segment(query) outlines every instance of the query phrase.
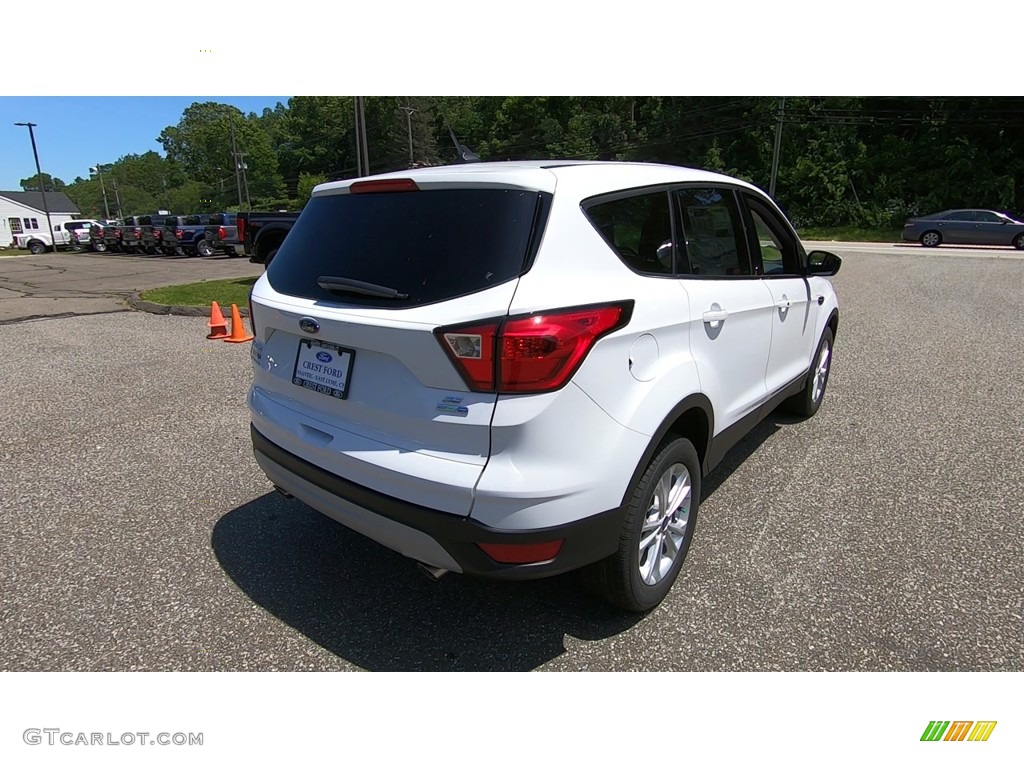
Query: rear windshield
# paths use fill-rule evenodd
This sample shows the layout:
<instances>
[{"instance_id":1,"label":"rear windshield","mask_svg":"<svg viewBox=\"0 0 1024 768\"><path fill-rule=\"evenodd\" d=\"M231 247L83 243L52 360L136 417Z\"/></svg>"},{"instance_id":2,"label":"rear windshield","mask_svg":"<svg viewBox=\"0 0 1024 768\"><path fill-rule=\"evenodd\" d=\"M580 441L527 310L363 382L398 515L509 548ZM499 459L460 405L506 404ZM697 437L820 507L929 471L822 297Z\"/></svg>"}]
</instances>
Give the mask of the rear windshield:
<instances>
[{"instance_id":1,"label":"rear windshield","mask_svg":"<svg viewBox=\"0 0 1024 768\"><path fill-rule=\"evenodd\" d=\"M266 272L273 289L289 295L338 303L394 307L413 306L446 300L489 288L521 275L527 263L535 217L538 234L542 227L539 214L546 196L536 192L494 189L451 189L427 191L345 194L314 197L308 202ZM403 299L383 299L359 294L330 292L316 284L321 276L351 279L394 289L409 296Z\"/></svg>"}]
</instances>

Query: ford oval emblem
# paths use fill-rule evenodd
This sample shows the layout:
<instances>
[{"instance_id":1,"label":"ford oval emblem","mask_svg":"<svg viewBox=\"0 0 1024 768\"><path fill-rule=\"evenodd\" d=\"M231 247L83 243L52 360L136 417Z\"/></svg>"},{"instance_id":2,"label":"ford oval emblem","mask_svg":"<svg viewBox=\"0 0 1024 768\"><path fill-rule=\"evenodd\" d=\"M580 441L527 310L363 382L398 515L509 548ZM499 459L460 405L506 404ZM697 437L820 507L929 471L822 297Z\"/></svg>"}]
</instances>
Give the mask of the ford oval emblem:
<instances>
[{"instance_id":1,"label":"ford oval emblem","mask_svg":"<svg viewBox=\"0 0 1024 768\"><path fill-rule=\"evenodd\" d=\"M321 351L316 354L316 358L323 363L330 363L333 358L328 352Z\"/></svg>"},{"instance_id":2,"label":"ford oval emblem","mask_svg":"<svg viewBox=\"0 0 1024 768\"><path fill-rule=\"evenodd\" d=\"M320 325L315 319L308 317L304 317L299 320L299 325L302 330L307 333L312 334L318 333L320 329Z\"/></svg>"}]
</instances>

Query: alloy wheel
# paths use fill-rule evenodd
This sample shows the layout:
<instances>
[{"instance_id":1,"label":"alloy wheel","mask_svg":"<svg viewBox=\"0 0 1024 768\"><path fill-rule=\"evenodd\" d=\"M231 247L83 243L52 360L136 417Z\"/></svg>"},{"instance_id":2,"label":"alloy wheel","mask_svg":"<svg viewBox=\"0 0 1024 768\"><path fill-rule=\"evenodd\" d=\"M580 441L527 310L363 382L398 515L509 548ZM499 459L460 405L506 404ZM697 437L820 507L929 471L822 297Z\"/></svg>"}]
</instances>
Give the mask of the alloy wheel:
<instances>
[{"instance_id":1,"label":"alloy wheel","mask_svg":"<svg viewBox=\"0 0 1024 768\"><path fill-rule=\"evenodd\" d=\"M641 578L645 584L652 586L658 583L670 572L682 546L689 522L692 497L692 483L687 467L680 462L670 466L662 475L657 483L641 529L639 548L639 569Z\"/></svg>"}]
</instances>

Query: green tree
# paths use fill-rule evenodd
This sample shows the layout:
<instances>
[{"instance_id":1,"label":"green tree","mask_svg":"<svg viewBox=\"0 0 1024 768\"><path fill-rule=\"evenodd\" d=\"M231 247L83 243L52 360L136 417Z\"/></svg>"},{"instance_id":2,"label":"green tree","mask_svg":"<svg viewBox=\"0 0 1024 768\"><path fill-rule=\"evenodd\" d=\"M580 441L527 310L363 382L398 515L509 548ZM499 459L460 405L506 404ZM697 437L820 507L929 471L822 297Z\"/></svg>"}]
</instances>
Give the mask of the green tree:
<instances>
[{"instance_id":1,"label":"green tree","mask_svg":"<svg viewBox=\"0 0 1024 768\"><path fill-rule=\"evenodd\" d=\"M284 194L284 184L278 169L278 159L266 128L266 122L254 114L247 116L233 106L212 102L197 102L187 108L178 124L164 129L157 139L166 151L168 160L179 165L183 173L189 178L215 188L222 184L225 177L232 182L237 196L244 201L246 188L251 199Z\"/></svg>"},{"instance_id":2,"label":"green tree","mask_svg":"<svg viewBox=\"0 0 1024 768\"><path fill-rule=\"evenodd\" d=\"M40 179L44 182L46 191L60 191L66 188L67 184L58 177L53 177L47 173L35 174L18 182L23 191L39 191L41 186Z\"/></svg>"},{"instance_id":3,"label":"green tree","mask_svg":"<svg viewBox=\"0 0 1024 768\"><path fill-rule=\"evenodd\" d=\"M316 174L300 173L297 186L297 198L300 205L304 205L308 201L315 186L328 181L327 177L321 174Z\"/></svg>"}]
</instances>

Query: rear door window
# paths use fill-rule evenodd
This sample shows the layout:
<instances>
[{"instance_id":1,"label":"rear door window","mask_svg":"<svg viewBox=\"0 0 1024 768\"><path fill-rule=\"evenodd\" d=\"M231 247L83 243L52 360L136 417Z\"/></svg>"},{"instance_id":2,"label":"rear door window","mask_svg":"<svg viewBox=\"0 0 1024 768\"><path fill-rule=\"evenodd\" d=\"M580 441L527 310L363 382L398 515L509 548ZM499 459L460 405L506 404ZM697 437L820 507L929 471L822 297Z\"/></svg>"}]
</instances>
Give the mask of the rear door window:
<instances>
[{"instance_id":1,"label":"rear door window","mask_svg":"<svg viewBox=\"0 0 1024 768\"><path fill-rule=\"evenodd\" d=\"M745 233L733 190L726 188L684 188L675 192L684 238L685 262L681 271L698 276L718 277L725 276L750 276L753 272L745 240Z\"/></svg>"},{"instance_id":2,"label":"rear door window","mask_svg":"<svg viewBox=\"0 0 1024 768\"><path fill-rule=\"evenodd\" d=\"M543 228L543 213L551 196L523 190L458 188L454 189L329 195L313 197L305 207L267 270L268 280L276 291L294 296L337 303L400 308L438 302L481 291L517 277L525 271L536 237ZM386 299L352 293L335 293L317 285L321 276L354 280L394 289L408 298Z\"/></svg>"}]
</instances>

